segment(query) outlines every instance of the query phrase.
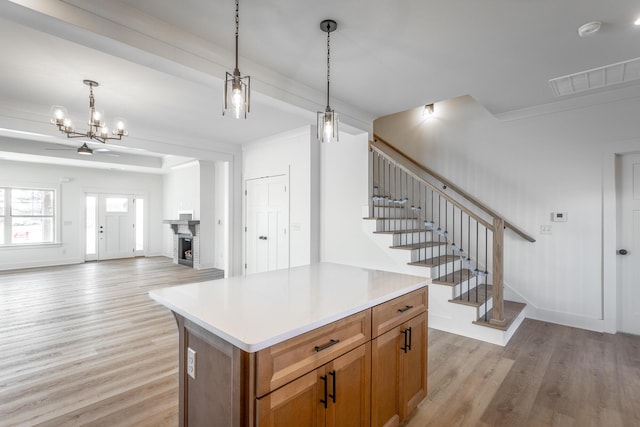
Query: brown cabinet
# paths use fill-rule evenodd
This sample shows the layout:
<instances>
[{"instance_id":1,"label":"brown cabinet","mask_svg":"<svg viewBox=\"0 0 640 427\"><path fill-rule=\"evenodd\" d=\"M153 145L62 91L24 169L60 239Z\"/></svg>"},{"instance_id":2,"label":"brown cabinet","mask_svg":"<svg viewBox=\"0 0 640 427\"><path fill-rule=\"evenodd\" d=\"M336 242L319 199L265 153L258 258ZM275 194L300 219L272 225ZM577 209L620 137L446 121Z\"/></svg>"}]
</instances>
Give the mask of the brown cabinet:
<instances>
[{"instance_id":1,"label":"brown cabinet","mask_svg":"<svg viewBox=\"0 0 640 427\"><path fill-rule=\"evenodd\" d=\"M261 427L309 426L328 427L362 427L369 426L370 405L370 343L366 343L284 386L257 400L257 425Z\"/></svg>"},{"instance_id":2,"label":"brown cabinet","mask_svg":"<svg viewBox=\"0 0 640 427\"><path fill-rule=\"evenodd\" d=\"M400 303L393 301L374 308L374 331L380 330L387 331L372 339L372 426L396 426L409 416L426 395L427 391L427 316L425 299L422 309L412 313L413 317L406 319L405 313L415 308L418 304L405 304L406 300ZM376 318L379 325L385 325L388 327L376 327ZM376 317L376 308L379 315Z\"/></svg>"},{"instance_id":3,"label":"brown cabinet","mask_svg":"<svg viewBox=\"0 0 640 427\"><path fill-rule=\"evenodd\" d=\"M180 334L180 426L279 427L295 426L342 427L391 426L400 424L416 407L426 395L427 377L427 291L426 287L289 339L254 353L247 353L176 313ZM187 371L188 349L196 352L195 379Z\"/></svg>"}]
</instances>

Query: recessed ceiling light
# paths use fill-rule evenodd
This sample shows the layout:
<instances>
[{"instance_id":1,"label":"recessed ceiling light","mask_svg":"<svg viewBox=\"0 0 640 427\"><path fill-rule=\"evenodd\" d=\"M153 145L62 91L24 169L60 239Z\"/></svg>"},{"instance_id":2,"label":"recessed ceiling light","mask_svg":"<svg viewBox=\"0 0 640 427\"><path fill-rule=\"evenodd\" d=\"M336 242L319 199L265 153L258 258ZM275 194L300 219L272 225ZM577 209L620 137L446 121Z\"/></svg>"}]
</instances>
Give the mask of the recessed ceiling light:
<instances>
[{"instance_id":1,"label":"recessed ceiling light","mask_svg":"<svg viewBox=\"0 0 640 427\"><path fill-rule=\"evenodd\" d=\"M585 37L593 34L599 31L601 27L602 23L598 21L592 21L594 22L590 22L583 25L578 28L578 35L581 37Z\"/></svg>"},{"instance_id":2,"label":"recessed ceiling light","mask_svg":"<svg viewBox=\"0 0 640 427\"><path fill-rule=\"evenodd\" d=\"M640 17L638 18L634 21L634 25L639 26L640 26Z\"/></svg>"}]
</instances>

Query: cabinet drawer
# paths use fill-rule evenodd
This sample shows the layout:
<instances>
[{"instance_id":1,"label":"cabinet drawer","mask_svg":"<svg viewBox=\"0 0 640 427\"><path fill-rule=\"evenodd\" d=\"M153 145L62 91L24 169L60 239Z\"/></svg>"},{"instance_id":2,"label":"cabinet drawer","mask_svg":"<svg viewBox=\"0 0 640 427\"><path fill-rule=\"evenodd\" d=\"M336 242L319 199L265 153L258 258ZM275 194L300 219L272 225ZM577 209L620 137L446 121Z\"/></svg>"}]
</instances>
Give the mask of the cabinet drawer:
<instances>
[{"instance_id":1,"label":"cabinet drawer","mask_svg":"<svg viewBox=\"0 0 640 427\"><path fill-rule=\"evenodd\" d=\"M425 287L412 292L379 305L374 307L372 311L372 332L374 338L388 331L402 323L427 310L428 304L428 288Z\"/></svg>"},{"instance_id":2,"label":"cabinet drawer","mask_svg":"<svg viewBox=\"0 0 640 427\"><path fill-rule=\"evenodd\" d=\"M371 339L371 310L366 310L267 348L256 353L256 394L259 398L270 392L316 368L365 343Z\"/></svg>"}]
</instances>

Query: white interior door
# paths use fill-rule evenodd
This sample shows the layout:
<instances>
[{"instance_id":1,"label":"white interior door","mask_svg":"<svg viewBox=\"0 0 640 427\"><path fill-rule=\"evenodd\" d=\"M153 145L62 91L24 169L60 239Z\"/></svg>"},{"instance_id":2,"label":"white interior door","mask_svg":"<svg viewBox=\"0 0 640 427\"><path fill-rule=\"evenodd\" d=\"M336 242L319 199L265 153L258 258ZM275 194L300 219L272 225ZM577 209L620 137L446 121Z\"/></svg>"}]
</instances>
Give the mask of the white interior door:
<instances>
[{"instance_id":1,"label":"white interior door","mask_svg":"<svg viewBox=\"0 0 640 427\"><path fill-rule=\"evenodd\" d=\"M245 238L246 258L245 270L247 274L262 272L285 268L289 267L289 212L288 175L247 180L245 185L246 193L246 227Z\"/></svg>"},{"instance_id":2,"label":"white interior door","mask_svg":"<svg viewBox=\"0 0 640 427\"><path fill-rule=\"evenodd\" d=\"M100 194L98 206L98 254L97 259L100 260L133 257L135 253L135 211L133 208L133 197L129 195Z\"/></svg>"},{"instance_id":3,"label":"white interior door","mask_svg":"<svg viewBox=\"0 0 640 427\"><path fill-rule=\"evenodd\" d=\"M620 291L620 331L633 334L640 335L640 154L623 155L621 165L621 225L619 237L618 260L621 280Z\"/></svg>"}]
</instances>

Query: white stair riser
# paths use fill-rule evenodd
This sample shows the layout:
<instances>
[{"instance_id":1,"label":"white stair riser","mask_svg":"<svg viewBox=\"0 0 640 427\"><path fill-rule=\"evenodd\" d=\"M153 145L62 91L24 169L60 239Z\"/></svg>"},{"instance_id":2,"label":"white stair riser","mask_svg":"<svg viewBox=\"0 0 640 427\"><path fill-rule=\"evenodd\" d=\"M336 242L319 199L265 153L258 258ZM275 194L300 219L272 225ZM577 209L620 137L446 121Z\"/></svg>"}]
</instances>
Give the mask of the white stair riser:
<instances>
[{"instance_id":1,"label":"white stair riser","mask_svg":"<svg viewBox=\"0 0 640 427\"><path fill-rule=\"evenodd\" d=\"M416 215L404 208L391 206L385 207L376 206L373 210L373 216L379 218L416 218Z\"/></svg>"},{"instance_id":2,"label":"white stair riser","mask_svg":"<svg viewBox=\"0 0 640 427\"><path fill-rule=\"evenodd\" d=\"M376 231L392 231L412 229L418 228L420 222L416 219L376 219Z\"/></svg>"},{"instance_id":3,"label":"white stair riser","mask_svg":"<svg viewBox=\"0 0 640 427\"><path fill-rule=\"evenodd\" d=\"M412 233L393 234L393 245L395 246L427 242L432 240L431 232L410 232Z\"/></svg>"}]
</instances>

